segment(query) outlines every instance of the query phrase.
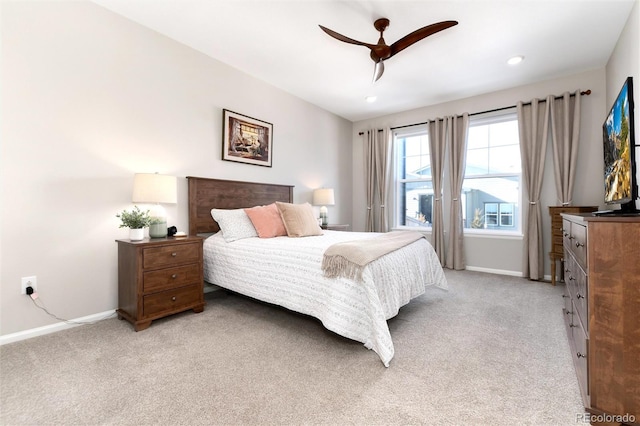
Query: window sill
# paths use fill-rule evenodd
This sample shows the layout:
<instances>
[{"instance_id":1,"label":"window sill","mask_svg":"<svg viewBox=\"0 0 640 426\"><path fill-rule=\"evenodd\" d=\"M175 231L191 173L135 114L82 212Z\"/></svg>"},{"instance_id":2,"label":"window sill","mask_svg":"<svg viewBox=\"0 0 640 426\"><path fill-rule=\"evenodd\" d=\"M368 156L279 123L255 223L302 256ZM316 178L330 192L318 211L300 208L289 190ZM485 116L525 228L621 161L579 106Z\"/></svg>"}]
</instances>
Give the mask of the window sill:
<instances>
[{"instance_id":1,"label":"window sill","mask_svg":"<svg viewBox=\"0 0 640 426\"><path fill-rule=\"evenodd\" d=\"M463 232L465 237L478 238L504 239L518 240L522 240L525 236L523 234L518 232L504 231L477 231L466 229Z\"/></svg>"},{"instance_id":2,"label":"window sill","mask_svg":"<svg viewBox=\"0 0 640 426\"><path fill-rule=\"evenodd\" d=\"M509 240L522 240L525 236L522 234L517 232L503 231L477 231L466 229L463 232L464 237L477 238L502 239ZM417 227L397 226L390 229L392 231L415 231L430 235L432 234L432 227ZM448 232L444 231L446 235Z\"/></svg>"},{"instance_id":3,"label":"window sill","mask_svg":"<svg viewBox=\"0 0 640 426\"><path fill-rule=\"evenodd\" d=\"M432 232L432 228L430 227L422 227L402 226L391 227L391 231L415 231L427 234L431 234Z\"/></svg>"}]
</instances>

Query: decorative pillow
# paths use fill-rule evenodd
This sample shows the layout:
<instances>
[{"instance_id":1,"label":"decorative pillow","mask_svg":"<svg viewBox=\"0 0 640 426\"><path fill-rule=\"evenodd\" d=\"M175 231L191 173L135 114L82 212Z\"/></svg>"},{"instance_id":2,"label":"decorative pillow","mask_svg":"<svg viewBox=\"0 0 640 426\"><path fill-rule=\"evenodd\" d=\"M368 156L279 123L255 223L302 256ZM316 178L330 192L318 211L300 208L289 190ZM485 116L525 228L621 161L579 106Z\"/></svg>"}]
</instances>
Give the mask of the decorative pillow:
<instances>
[{"instance_id":1,"label":"decorative pillow","mask_svg":"<svg viewBox=\"0 0 640 426\"><path fill-rule=\"evenodd\" d=\"M222 209L212 209L211 214L214 220L218 223L225 241L230 242L245 238L256 237L257 235L256 231L249 218L243 209L232 209L228 210Z\"/></svg>"},{"instance_id":2,"label":"decorative pillow","mask_svg":"<svg viewBox=\"0 0 640 426\"><path fill-rule=\"evenodd\" d=\"M322 231L314 214L311 206L309 203L299 204L276 202L279 211L283 221L288 237L302 237L307 236L322 235Z\"/></svg>"},{"instance_id":3,"label":"decorative pillow","mask_svg":"<svg viewBox=\"0 0 640 426\"><path fill-rule=\"evenodd\" d=\"M257 233L260 238L270 238L278 236L287 236L287 233L279 211L275 203L265 206L258 206L250 208L244 210L254 227Z\"/></svg>"}]
</instances>

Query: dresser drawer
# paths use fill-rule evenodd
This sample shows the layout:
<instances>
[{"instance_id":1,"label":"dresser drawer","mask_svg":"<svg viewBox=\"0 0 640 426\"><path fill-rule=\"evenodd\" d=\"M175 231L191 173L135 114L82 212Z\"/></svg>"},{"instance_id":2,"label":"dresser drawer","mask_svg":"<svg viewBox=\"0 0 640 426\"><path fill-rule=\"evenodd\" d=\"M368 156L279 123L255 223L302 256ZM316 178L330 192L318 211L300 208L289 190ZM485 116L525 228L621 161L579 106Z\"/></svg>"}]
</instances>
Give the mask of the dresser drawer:
<instances>
[{"instance_id":1,"label":"dresser drawer","mask_svg":"<svg viewBox=\"0 0 640 426\"><path fill-rule=\"evenodd\" d=\"M571 240L569 244L572 252L575 256L578 263L584 270L587 270L587 263L586 259L587 251L587 247L586 245L587 241L586 226L574 223L571 223Z\"/></svg>"},{"instance_id":2,"label":"dresser drawer","mask_svg":"<svg viewBox=\"0 0 640 426\"><path fill-rule=\"evenodd\" d=\"M588 277L582 269L578 267L574 272L576 279L574 302L577 315L585 332L588 336L589 319L588 312Z\"/></svg>"},{"instance_id":3,"label":"dresser drawer","mask_svg":"<svg viewBox=\"0 0 640 426\"><path fill-rule=\"evenodd\" d=\"M143 297L143 315L147 318L157 315L172 312L179 312L191 308L195 304L199 303L202 296L202 285L195 284L187 286L151 294Z\"/></svg>"},{"instance_id":4,"label":"dresser drawer","mask_svg":"<svg viewBox=\"0 0 640 426\"><path fill-rule=\"evenodd\" d=\"M575 353L572 354L579 384L582 390L584 395L589 395L590 391L589 387L588 372L588 357L587 359L589 341L586 334L579 321L574 321L572 328L572 336L575 347Z\"/></svg>"},{"instance_id":5,"label":"dresser drawer","mask_svg":"<svg viewBox=\"0 0 640 426\"><path fill-rule=\"evenodd\" d=\"M586 330L588 327L588 308L587 287L588 279L585 273L571 254L566 254L565 263L566 261L565 279L568 293L574 305L574 316L576 317L575 321L580 321Z\"/></svg>"},{"instance_id":6,"label":"dresser drawer","mask_svg":"<svg viewBox=\"0 0 640 426\"><path fill-rule=\"evenodd\" d=\"M564 257L565 261L565 268L564 270L566 287L569 294L572 299L575 299L577 291L577 279L575 275L575 271L579 269L578 265L572 253L565 249Z\"/></svg>"},{"instance_id":7,"label":"dresser drawer","mask_svg":"<svg viewBox=\"0 0 640 426\"><path fill-rule=\"evenodd\" d=\"M574 319L574 309L572 301L566 286L563 296L564 305L562 310L564 318L565 326L567 335L571 340L572 330L571 325Z\"/></svg>"},{"instance_id":8,"label":"dresser drawer","mask_svg":"<svg viewBox=\"0 0 640 426\"><path fill-rule=\"evenodd\" d=\"M143 268L145 269L164 266L171 266L183 263L194 262L199 262L201 255L200 251L203 244L193 243L190 244L181 244L168 246L145 248L143 251Z\"/></svg>"},{"instance_id":9,"label":"dresser drawer","mask_svg":"<svg viewBox=\"0 0 640 426\"><path fill-rule=\"evenodd\" d=\"M179 287L198 282L200 278L200 263L196 263L190 265L180 266L144 272L143 281L143 291L146 292L155 291Z\"/></svg>"},{"instance_id":10,"label":"dresser drawer","mask_svg":"<svg viewBox=\"0 0 640 426\"><path fill-rule=\"evenodd\" d=\"M565 219L563 221L562 233L563 237L563 241L564 247L568 248L571 243L572 239L570 238L571 236L571 222Z\"/></svg>"}]
</instances>

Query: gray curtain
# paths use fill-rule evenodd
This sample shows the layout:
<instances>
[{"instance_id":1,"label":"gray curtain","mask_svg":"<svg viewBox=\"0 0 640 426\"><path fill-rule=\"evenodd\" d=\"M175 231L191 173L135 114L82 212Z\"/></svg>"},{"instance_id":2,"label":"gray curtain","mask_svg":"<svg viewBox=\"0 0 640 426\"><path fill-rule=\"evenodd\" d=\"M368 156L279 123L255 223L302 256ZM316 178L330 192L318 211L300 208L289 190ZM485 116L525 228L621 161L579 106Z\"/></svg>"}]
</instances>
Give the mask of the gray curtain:
<instances>
[{"instance_id":1,"label":"gray curtain","mask_svg":"<svg viewBox=\"0 0 640 426\"><path fill-rule=\"evenodd\" d=\"M432 245L443 267L445 264L445 251L443 206L442 193L446 144L448 130L444 119L437 119L428 123L430 158L431 172L434 195L432 217Z\"/></svg>"},{"instance_id":2,"label":"gray curtain","mask_svg":"<svg viewBox=\"0 0 640 426\"><path fill-rule=\"evenodd\" d=\"M523 225L524 237L524 244L523 275L533 280L538 280L544 277L544 264L542 234L542 211L539 201L543 178L544 164L548 135L550 102L540 102L535 98L528 106L518 101L517 108L521 154L523 183L528 193L529 201L528 208L524 209L526 213L526 218Z\"/></svg>"},{"instance_id":3,"label":"gray curtain","mask_svg":"<svg viewBox=\"0 0 640 426\"><path fill-rule=\"evenodd\" d=\"M373 205L374 201L376 180L375 179L375 143L377 132L375 129L364 132L364 156L365 184L366 206L366 217L365 232L372 232L374 229L374 216Z\"/></svg>"},{"instance_id":4,"label":"gray curtain","mask_svg":"<svg viewBox=\"0 0 640 426\"><path fill-rule=\"evenodd\" d=\"M451 269L460 270L465 269L463 223L461 196L462 187L464 179L464 174L466 163L466 152L468 136L469 120L469 114L465 113L461 116L447 117L447 126L450 130L449 176L451 189L451 197L450 228L446 261L446 267Z\"/></svg>"},{"instance_id":5,"label":"gray curtain","mask_svg":"<svg viewBox=\"0 0 640 426\"><path fill-rule=\"evenodd\" d=\"M386 129L381 132L376 132L376 138L374 147L375 153L375 175L379 205L378 226L374 228L376 232L388 232L388 227L387 212L385 208L387 201L387 192L389 173L389 161L391 145L389 139L390 130Z\"/></svg>"},{"instance_id":6,"label":"gray curtain","mask_svg":"<svg viewBox=\"0 0 640 426\"><path fill-rule=\"evenodd\" d=\"M550 106L554 171L556 190L559 203L564 206L571 205L577 158L578 152L580 121L581 100L580 89L572 95L566 91L560 99L556 99L552 96L547 97L547 102Z\"/></svg>"},{"instance_id":7,"label":"gray curtain","mask_svg":"<svg viewBox=\"0 0 640 426\"><path fill-rule=\"evenodd\" d=\"M365 172L366 218L365 231L370 232L387 232L388 228L388 224L386 206L389 169L389 159L391 146L389 142L389 130L380 131L373 129L365 132L364 150Z\"/></svg>"}]
</instances>

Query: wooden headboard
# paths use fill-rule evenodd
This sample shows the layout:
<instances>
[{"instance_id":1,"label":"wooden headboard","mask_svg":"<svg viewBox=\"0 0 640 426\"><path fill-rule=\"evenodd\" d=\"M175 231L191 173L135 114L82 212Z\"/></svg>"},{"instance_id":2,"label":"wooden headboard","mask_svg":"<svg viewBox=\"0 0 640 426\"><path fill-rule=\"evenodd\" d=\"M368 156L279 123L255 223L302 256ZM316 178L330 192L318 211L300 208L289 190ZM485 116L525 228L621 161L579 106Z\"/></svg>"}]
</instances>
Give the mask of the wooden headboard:
<instances>
[{"instance_id":1,"label":"wooden headboard","mask_svg":"<svg viewBox=\"0 0 640 426\"><path fill-rule=\"evenodd\" d=\"M195 235L203 233L213 233L219 231L219 226L213 219L210 212L212 208L229 209L247 208L262 205L267 205L277 201L293 203L293 186L285 185L235 181L194 177L188 176L188 200L189 222L189 235Z\"/></svg>"}]
</instances>

